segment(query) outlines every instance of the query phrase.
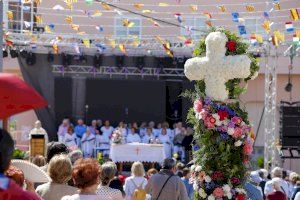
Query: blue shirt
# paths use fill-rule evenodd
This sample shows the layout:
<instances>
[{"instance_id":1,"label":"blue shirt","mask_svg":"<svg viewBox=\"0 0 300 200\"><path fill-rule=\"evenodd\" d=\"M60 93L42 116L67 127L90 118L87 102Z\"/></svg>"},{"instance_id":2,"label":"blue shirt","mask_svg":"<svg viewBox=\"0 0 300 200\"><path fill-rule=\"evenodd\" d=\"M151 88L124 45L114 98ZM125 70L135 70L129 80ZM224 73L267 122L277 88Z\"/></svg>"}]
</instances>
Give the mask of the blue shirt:
<instances>
[{"instance_id":1,"label":"blue shirt","mask_svg":"<svg viewBox=\"0 0 300 200\"><path fill-rule=\"evenodd\" d=\"M247 199L256 200L263 200L263 196L260 190L257 188L252 184L247 182L245 185L245 187L247 194Z\"/></svg>"},{"instance_id":2,"label":"blue shirt","mask_svg":"<svg viewBox=\"0 0 300 200\"><path fill-rule=\"evenodd\" d=\"M86 126L84 125L77 125L75 128L75 132L77 137L82 138L83 135L86 131Z\"/></svg>"},{"instance_id":3,"label":"blue shirt","mask_svg":"<svg viewBox=\"0 0 300 200\"><path fill-rule=\"evenodd\" d=\"M193 195L194 192L193 185L189 183L189 179L187 179L184 177L181 178L181 179L186 188L188 195L189 199L192 200L193 198L194 193Z\"/></svg>"}]
</instances>

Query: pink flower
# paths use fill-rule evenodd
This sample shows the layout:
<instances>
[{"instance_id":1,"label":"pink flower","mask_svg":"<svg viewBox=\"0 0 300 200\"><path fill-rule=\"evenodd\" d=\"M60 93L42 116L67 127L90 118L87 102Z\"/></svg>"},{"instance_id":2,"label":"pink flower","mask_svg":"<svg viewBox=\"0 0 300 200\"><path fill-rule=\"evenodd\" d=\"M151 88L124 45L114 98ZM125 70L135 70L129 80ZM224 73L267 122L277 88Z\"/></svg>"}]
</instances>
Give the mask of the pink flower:
<instances>
[{"instance_id":1,"label":"pink flower","mask_svg":"<svg viewBox=\"0 0 300 200\"><path fill-rule=\"evenodd\" d=\"M211 116L206 116L205 120L204 118L204 123L207 128L210 129L214 128L215 126L215 122L216 122L215 118L214 118Z\"/></svg>"},{"instance_id":2,"label":"pink flower","mask_svg":"<svg viewBox=\"0 0 300 200\"><path fill-rule=\"evenodd\" d=\"M252 153L253 149L252 145L251 144L247 142L247 139L243 148L243 151L245 155L250 155Z\"/></svg>"},{"instance_id":3,"label":"pink flower","mask_svg":"<svg viewBox=\"0 0 300 200\"><path fill-rule=\"evenodd\" d=\"M223 189L219 187L217 188L213 191L213 195L216 197L220 197L218 198L223 197L224 193Z\"/></svg>"},{"instance_id":4,"label":"pink flower","mask_svg":"<svg viewBox=\"0 0 300 200\"><path fill-rule=\"evenodd\" d=\"M240 182L240 180L236 177L232 177L230 180L232 184L239 184Z\"/></svg>"},{"instance_id":5,"label":"pink flower","mask_svg":"<svg viewBox=\"0 0 300 200\"><path fill-rule=\"evenodd\" d=\"M241 128L237 127L234 129L234 132L232 136L232 137L236 139L236 138L240 138L243 134L243 132Z\"/></svg>"},{"instance_id":6,"label":"pink flower","mask_svg":"<svg viewBox=\"0 0 300 200\"><path fill-rule=\"evenodd\" d=\"M240 117L235 116L235 118L234 116L231 120L234 124L238 125L241 124L242 120Z\"/></svg>"},{"instance_id":7,"label":"pink flower","mask_svg":"<svg viewBox=\"0 0 300 200\"><path fill-rule=\"evenodd\" d=\"M200 100L196 100L194 103L194 110L196 113L200 113L202 111L203 107L202 101Z\"/></svg>"}]
</instances>

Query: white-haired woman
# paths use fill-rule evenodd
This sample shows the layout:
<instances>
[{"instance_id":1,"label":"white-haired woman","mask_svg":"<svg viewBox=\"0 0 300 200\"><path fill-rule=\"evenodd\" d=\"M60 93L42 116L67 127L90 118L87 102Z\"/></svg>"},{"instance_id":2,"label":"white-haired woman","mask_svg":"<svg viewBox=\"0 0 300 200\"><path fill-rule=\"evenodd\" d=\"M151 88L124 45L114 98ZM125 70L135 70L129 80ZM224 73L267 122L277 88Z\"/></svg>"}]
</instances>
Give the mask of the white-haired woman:
<instances>
[{"instance_id":1,"label":"white-haired woman","mask_svg":"<svg viewBox=\"0 0 300 200\"><path fill-rule=\"evenodd\" d=\"M145 172L143 164L140 162L134 162L131 168L131 171L132 175L125 180L124 189L126 196L125 195L125 200L131 200L135 190L139 188L144 189L146 189L145 188L147 184L147 180L148 179L144 178L145 174Z\"/></svg>"},{"instance_id":2,"label":"white-haired woman","mask_svg":"<svg viewBox=\"0 0 300 200\"><path fill-rule=\"evenodd\" d=\"M267 195L266 200L286 200L287 198L285 193L284 192L284 191L281 186L281 181L283 181L279 178L277 177L272 179L272 185L274 190L275 191Z\"/></svg>"}]
</instances>

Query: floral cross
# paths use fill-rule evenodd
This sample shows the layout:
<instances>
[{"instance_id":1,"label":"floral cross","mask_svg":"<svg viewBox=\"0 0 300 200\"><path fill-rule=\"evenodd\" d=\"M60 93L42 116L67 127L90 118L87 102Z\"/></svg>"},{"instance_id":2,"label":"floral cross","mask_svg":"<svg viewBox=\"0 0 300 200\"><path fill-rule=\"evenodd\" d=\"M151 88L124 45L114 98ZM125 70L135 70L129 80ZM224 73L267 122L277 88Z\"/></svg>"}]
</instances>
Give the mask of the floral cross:
<instances>
[{"instance_id":1,"label":"floral cross","mask_svg":"<svg viewBox=\"0 0 300 200\"><path fill-rule=\"evenodd\" d=\"M228 40L225 34L221 32L211 32L207 37L205 41L206 47L206 57L198 57L192 58L187 60L185 64L185 73L186 77L190 80L205 80L206 90L205 88L206 95L218 101L224 101L228 99L228 92L226 88L225 84L228 80L236 78L245 78L249 77L250 73L250 67L251 61L249 57L245 55L226 56L226 44Z\"/></svg>"}]
</instances>

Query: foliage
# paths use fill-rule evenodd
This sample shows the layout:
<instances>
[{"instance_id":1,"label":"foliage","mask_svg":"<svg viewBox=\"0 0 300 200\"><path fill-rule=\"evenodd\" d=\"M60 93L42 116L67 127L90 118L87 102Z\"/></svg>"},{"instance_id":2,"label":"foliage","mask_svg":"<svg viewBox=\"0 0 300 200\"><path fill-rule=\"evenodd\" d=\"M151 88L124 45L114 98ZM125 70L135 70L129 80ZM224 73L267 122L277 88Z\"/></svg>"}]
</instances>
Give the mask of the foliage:
<instances>
[{"instance_id":1,"label":"foliage","mask_svg":"<svg viewBox=\"0 0 300 200\"><path fill-rule=\"evenodd\" d=\"M25 155L25 152L21 150L16 148L13 153L13 159L24 159Z\"/></svg>"},{"instance_id":2,"label":"foliage","mask_svg":"<svg viewBox=\"0 0 300 200\"><path fill-rule=\"evenodd\" d=\"M265 157L261 156L257 158L256 164L258 168L264 168L264 158Z\"/></svg>"}]
</instances>

